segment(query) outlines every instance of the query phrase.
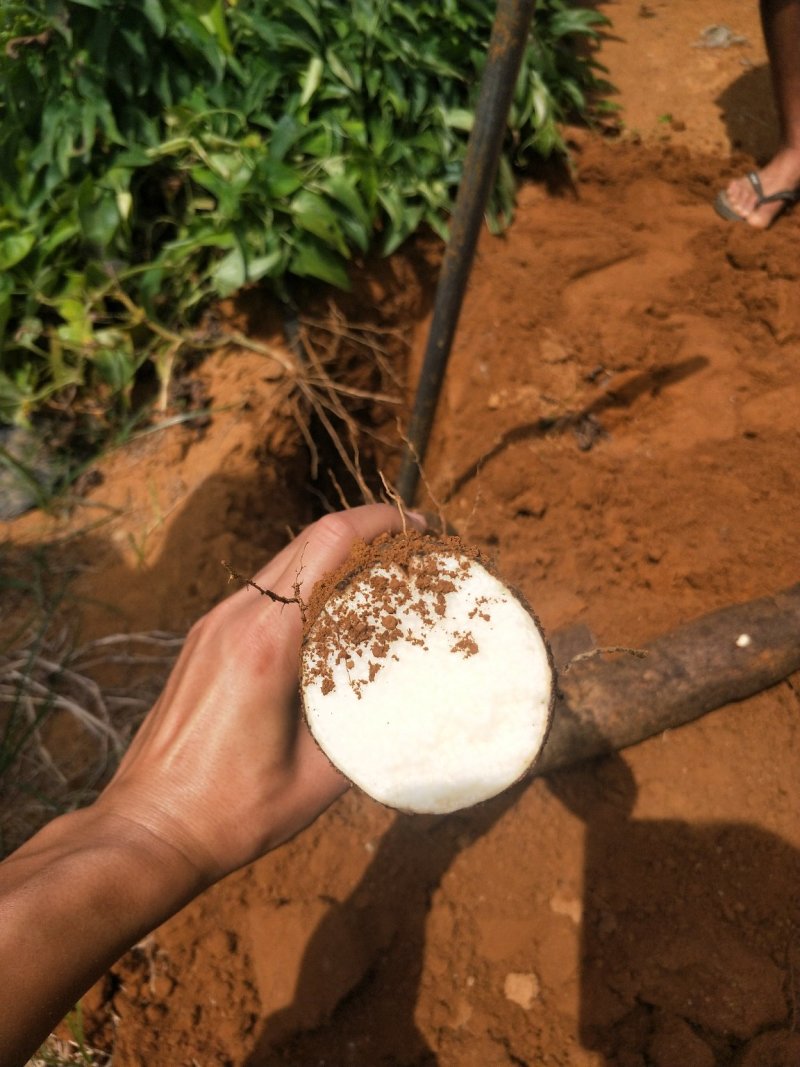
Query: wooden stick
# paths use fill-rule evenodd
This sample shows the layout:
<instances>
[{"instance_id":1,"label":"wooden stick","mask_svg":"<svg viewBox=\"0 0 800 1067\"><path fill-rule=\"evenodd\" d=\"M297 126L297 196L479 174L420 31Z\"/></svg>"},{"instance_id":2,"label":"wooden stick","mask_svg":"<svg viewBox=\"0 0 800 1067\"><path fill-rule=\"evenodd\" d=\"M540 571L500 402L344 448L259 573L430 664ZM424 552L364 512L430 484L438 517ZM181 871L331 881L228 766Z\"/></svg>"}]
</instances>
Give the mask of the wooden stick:
<instances>
[{"instance_id":1,"label":"wooden stick","mask_svg":"<svg viewBox=\"0 0 800 1067\"><path fill-rule=\"evenodd\" d=\"M624 655L614 659L574 657L569 671L559 677L559 693L550 735L533 773L542 775L631 745L669 729L689 722L715 709L758 693L800 670L800 583L783 592L711 613L670 632L644 646L647 656L640 658Z\"/></svg>"}]
</instances>

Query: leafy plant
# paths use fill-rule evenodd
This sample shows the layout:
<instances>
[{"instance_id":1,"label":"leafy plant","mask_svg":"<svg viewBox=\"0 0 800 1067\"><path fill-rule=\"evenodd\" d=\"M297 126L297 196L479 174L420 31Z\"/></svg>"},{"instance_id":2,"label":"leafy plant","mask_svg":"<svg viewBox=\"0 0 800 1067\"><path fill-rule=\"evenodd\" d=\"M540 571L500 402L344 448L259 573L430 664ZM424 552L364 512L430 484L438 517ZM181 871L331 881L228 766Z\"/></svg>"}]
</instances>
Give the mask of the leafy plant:
<instances>
[{"instance_id":1,"label":"leafy plant","mask_svg":"<svg viewBox=\"0 0 800 1067\"><path fill-rule=\"evenodd\" d=\"M286 301L299 277L346 287L348 260L373 248L389 254L422 224L443 235L461 169L494 9L493 0L238 0L5 0L0 12L0 422L24 424L39 410L80 421L82 433L97 437L129 408L134 385L148 369L166 379L206 304L249 283L265 282ZM493 211L507 217L513 203L512 165L562 148L557 124L569 113L587 114L592 97L604 88L595 63L579 46L596 35L603 16L559 0L542 0L518 80Z\"/></svg>"}]
</instances>

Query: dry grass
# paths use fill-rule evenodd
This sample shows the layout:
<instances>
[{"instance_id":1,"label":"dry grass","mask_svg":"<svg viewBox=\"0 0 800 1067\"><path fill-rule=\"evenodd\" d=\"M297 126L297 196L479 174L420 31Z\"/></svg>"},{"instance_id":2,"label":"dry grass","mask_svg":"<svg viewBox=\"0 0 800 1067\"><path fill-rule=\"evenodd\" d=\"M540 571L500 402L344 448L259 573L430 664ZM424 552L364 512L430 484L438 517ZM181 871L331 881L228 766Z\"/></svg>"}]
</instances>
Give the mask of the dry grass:
<instances>
[{"instance_id":1,"label":"dry grass","mask_svg":"<svg viewBox=\"0 0 800 1067\"><path fill-rule=\"evenodd\" d=\"M51 1035L43 1046L28 1062L27 1067L112 1067L113 1055L105 1053L71 1039L64 1039Z\"/></svg>"},{"instance_id":2,"label":"dry grass","mask_svg":"<svg viewBox=\"0 0 800 1067\"><path fill-rule=\"evenodd\" d=\"M74 648L65 629L54 635L47 631L24 637L0 652L0 847L5 855L53 816L89 802L117 764L136 726L155 698L182 643L182 639L159 632L111 635Z\"/></svg>"},{"instance_id":3,"label":"dry grass","mask_svg":"<svg viewBox=\"0 0 800 1067\"><path fill-rule=\"evenodd\" d=\"M334 304L330 304L325 318L300 317L292 322L291 343L285 348L255 340L239 332L218 334L217 341L249 349L268 357L281 368L291 412L308 450L312 483L318 480L326 449L310 429L314 422L321 428L341 470L350 476L359 503L373 503L380 492L375 463L369 463L372 484L364 472L363 453L365 442L372 452L376 446L385 454L399 446L393 430L404 401L402 379L393 364L409 343L400 331L367 323L348 323ZM323 501L327 510L352 506L332 469L326 471L338 499L334 503ZM391 428L391 438L379 427L382 422Z\"/></svg>"}]
</instances>

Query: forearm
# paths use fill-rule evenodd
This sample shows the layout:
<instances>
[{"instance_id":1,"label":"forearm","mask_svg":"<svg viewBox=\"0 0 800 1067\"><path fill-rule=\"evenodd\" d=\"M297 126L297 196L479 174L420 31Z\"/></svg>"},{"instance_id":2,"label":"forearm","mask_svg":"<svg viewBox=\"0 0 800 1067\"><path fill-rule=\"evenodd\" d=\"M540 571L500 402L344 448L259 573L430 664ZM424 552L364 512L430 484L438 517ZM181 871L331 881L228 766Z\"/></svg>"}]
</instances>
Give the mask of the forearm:
<instances>
[{"instance_id":1,"label":"forearm","mask_svg":"<svg viewBox=\"0 0 800 1067\"><path fill-rule=\"evenodd\" d=\"M14 1004L14 1011L0 1014L0 1062L6 1067L23 1064L82 994L125 951L204 888L203 879L180 854L161 841L149 838L141 829L107 817L91 808L56 819L0 866L0 973L6 1004Z\"/></svg>"}]
</instances>

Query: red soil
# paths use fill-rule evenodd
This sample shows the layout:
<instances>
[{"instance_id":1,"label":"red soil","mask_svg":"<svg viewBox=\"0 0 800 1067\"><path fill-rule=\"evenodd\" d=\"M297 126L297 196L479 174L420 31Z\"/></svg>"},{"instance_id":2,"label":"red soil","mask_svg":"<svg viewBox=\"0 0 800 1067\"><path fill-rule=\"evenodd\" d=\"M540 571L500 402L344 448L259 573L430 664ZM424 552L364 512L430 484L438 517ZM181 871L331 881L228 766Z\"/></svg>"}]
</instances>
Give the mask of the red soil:
<instances>
[{"instance_id":1,"label":"red soil","mask_svg":"<svg viewBox=\"0 0 800 1067\"><path fill-rule=\"evenodd\" d=\"M93 1041L114 1048L115 1067L182 1067L191 1064L490 1067L513 1064L696 1067L800 1064L800 822L800 679L604 761L536 782L475 810L441 820L396 816L352 792L297 840L217 886L125 957L84 1002ZM763 69L754 3L724 4L728 25L753 43L716 52L691 46L721 13L708 2L624 2L607 6L618 36L603 51L636 135L576 139L574 185L555 194L534 183L521 190L518 217L505 238L482 240L431 447L427 478L457 531L497 559L500 573L527 596L547 629L584 621L601 644L632 646L696 615L797 582L800 316L797 212L764 234L719 221L710 206L734 138L750 153L768 151ZM72 542L70 550L99 565L81 576L79 590L107 604L83 608L87 635L129 626L181 628L225 591L220 558L253 568L311 514L302 441L279 396L270 361L246 354L208 361L198 372L219 411L202 435L177 427L112 458L86 507L123 507L105 526ZM405 328L418 364L429 313L430 269L421 253L408 253L364 278L347 314ZM39 517L16 524L16 541L31 543L53 533ZM731 110L724 126L716 110L719 97L764 118L764 127ZM547 432L538 420L570 416Z\"/></svg>"}]
</instances>

